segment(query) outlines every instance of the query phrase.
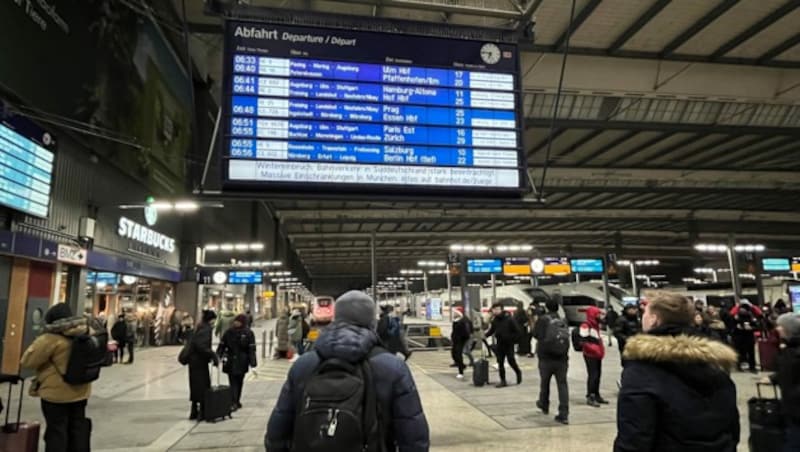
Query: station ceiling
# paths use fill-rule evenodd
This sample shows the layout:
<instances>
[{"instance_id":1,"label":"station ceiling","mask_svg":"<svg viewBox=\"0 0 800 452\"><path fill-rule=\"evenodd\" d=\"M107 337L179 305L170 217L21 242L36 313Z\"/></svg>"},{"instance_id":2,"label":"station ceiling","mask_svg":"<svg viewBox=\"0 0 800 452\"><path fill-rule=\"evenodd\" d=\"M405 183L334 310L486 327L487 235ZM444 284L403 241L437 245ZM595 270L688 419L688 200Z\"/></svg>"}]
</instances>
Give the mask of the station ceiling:
<instances>
[{"instance_id":1,"label":"station ceiling","mask_svg":"<svg viewBox=\"0 0 800 452\"><path fill-rule=\"evenodd\" d=\"M443 259L450 243L532 243L542 255L557 253L588 254L614 250L619 256L687 260L695 258L691 245L700 241L724 241L733 232L740 241L759 241L773 250L800 250L800 0L577 0L570 28L571 0L251 0L251 6L428 22L439 27L450 24L517 31L521 39L526 143L529 172L544 202L497 202L452 199L433 201L420 200L286 199L269 201L312 278L358 279L369 276L371 238L375 236L380 274L390 275L423 259ZM215 80L221 80L221 18L204 15L201 2L187 2L186 21L193 37L191 48L199 69ZM553 121L558 76L569 34L569 51L559 112Z\"/></svg>"}]
</instances>

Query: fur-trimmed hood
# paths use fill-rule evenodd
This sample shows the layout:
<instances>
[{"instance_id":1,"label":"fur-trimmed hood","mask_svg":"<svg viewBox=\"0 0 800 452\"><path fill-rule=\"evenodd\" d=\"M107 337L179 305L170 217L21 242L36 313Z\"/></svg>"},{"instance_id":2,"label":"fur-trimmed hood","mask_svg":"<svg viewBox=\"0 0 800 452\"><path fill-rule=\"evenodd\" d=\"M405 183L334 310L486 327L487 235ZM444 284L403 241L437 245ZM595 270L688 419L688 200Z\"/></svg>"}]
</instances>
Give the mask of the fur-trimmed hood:
<instances>
[{"instance_id":1,"label":"fur-trimmed hood","mask_svg":"<svg viewBox=\"0 0 800 452\"><path fill-rule=\"evenodd\" d=\"M89 328L88 322L86 318L81 316L82 317L72 317L60 319L48 324L45 324L43 329L45 333L57 334L67 336L78 336L82 334L87 334L92 333Z\"/></svg>"},{"instance_id":2,"label":"fur-trimmed hood","mask_svg":"<svg viewBox=\"0 0 800 452\"><path fill-rule=\"evenodd\" d=\"M640 334L630 339L626 344L623 356L625 360L645 362L655 365L677 375L688 384L700 391L705 392L713 388L720 379L727 379L730 372L737 363L738 357L735 351L723 343L703 337L693 336L684 334L667 335Z\"/></svg>"}]
</instances>

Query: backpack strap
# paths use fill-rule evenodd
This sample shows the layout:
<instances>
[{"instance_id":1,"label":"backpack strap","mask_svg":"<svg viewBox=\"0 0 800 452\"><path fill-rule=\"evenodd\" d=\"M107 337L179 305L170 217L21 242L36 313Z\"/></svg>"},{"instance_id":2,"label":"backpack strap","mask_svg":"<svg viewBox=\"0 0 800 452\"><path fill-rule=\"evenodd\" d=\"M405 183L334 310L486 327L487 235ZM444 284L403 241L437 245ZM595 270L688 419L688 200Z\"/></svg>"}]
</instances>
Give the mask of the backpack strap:
<instances>
[{"instance_id":1,"label":"backpack strap","mask_svg":"<svg viewBox=\"0 0 800 452\"><path fill-rule=\"evenodd\" d=\"M373 376L370 360L379 355L385 353L391 353L380 345L376 345L372 349L363 362L361 368L364 381L364 408L362 411L362 425L366 434L364 447L364 451L373 452L368 449L370 439L374 437L378 439L378 450L374 452L385 452L385 444L386 420L382 412L381 406L377 398L377 391ZM377 414L376 418L372 421L368 418L373 413Z\"/></svg>"}]
</instances>

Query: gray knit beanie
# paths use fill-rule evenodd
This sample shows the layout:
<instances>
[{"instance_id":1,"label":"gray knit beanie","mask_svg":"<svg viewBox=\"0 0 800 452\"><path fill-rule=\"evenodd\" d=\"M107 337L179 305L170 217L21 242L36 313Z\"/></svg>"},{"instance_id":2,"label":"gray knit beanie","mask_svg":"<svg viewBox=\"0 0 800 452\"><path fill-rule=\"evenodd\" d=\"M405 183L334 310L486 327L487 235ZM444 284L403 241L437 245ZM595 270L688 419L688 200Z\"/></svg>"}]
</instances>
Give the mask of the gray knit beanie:
<instances>
[{"instance_id":1,"label":"gray knit beanie","mask_svg":"<svg viewBox=\"0 0 800 452\"><path fill-rule=\"evenodd\" d=\"M800 338L800 314L796 313L786 313L778 317L777 322L778 326L782 327L785 332L787 339L796 338Z\"/></svg>"},{"instance_id":2,"label":"gray knit beanie","mask_svg":"<svg viewBox=\"0 0 800 452\"><path fill-rule=\"evenodd\" d=\"M376 312L376 305L372 298L363 292L353 290L344 294L336 300L334 308L334 320L338 322L355 325L375 330L377 325Z\"/></svg>"}]
</instances>

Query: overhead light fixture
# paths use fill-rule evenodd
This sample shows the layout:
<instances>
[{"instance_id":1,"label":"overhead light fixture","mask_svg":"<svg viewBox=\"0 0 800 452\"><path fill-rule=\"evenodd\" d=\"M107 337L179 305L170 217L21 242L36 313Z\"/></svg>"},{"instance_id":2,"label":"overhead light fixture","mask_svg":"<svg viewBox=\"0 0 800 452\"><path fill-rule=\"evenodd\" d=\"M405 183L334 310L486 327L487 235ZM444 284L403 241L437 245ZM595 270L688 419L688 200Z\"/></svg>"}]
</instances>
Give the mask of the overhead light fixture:
<instances>
[{"instance_id":1,"label":"overhead light fixture","mask_svg":"<svg viewBox=\"0 0 800 452\"><path fill-rule=\"evenodd\" d=\"M737 252L762 252L766 250L765 246L761 244L743 244L737 245L733 249Z\"/></svg>"},{"instance_id":2,"label":"overhead light fixture","mask_svg":"<svg viewBox=\"0 0 800 452\"><path fill-rule=\"evenodd\" d=\"M423 270L415 269L404 269L400 271L401 276L402 275L417 275L422 274L425 272Z\"/></svg>"},{"instance_id":3,"label":"overhead light fixture","mask_svg":"<svg viewBox=\"0 0 800 452\"><path fill-rule=\"evenodd\" d=\"M249 245L244 243L239 243L234 245L234 249L237 251L245 251L249 249Z\"/></svg>"},{"instance_id":4,"label":"overhead light fixture","mask_svg":"<svg viewBox=\"0 0 800 452\"><path fill-rule=\"evenodd\" d=\"M700 252L715 253L724 253L728 251L727 245L721 244L699 244L695 245L695 249Z\"/></svg>"},{"instance_id":5,"label":"overhead light fixture","mask_svg":"<svg viewBox=\"0 0 800 452\"><path fill-rule=\"evenodd\" d=\"M711 274L715 273L715 270L711 268L704 268L700 267L702 268L695 268L694 271L695 273L702 274Z\"/></svg>"},{"instance_id":6,"label":"overhead light fixture","mask_svg":"<svg viewBox=\"0 0 800 452\"><path fill-rule=\"evenodd\" d=\"M248 245L249 249L250 250L255 251L259 251L264 249L265 247L263 243L252 243Z\"/></svg>"},{"instance_id":7,"label":"overhead light fixture","mask_svg":"<svg viewBox=\"0 0 800 452\"><path fill-rule=\"evenodd\" d=\"M631 261L629 260L617 260L616 263L617 265L624 266L629 266L631 265Z\"/></svg>"},{"instance_id":8,"label":"overhead light fixture","mask_svg":"<svg viewBox=\"0 0 800 452\"><path fill-rule=\"evenodd\" d=\"M528 252L533 250L535 248L531 245L527 244L514 244L510 245L499 245L495 247L495 250L499 252Z\"/></svg>"},{"instance_id":9,"label":"overhead light fixture","mask_svg":"<svg viewBox=\"0 0 800 452\"><path fill-rule=\"evenodd\" d=\"M204 250L207 251L218 251L220 248L220 246L216 244L207 244L209 245L205 245Z\"/></svg>"},{"instance_id":10,"label":"overhead light fixture","mask_svg":"<svg viewBox=\"0 0 800 452\"><path fill-rule=\"evenodd\" d=\"M656 266L660 264L660 261L656 260L639 260L634 263L638 266Z\"/></svg>"},{"instance_id":11,"label":"overhead light fixture","mask_svg":"<svg viewBox=\"0 0 800 452\"><path fill-rule=\"evenodd\" d=\"M441 261L420 261L416 264L421 267L446 267L448 263Z\"/></svg>"},{"instance_id":12,"label":"overhead light fixture","mask_svg":"<svg viewBox=\"0 0 800 452\"><path fill-rule=\"evenodd\" d=\"M219 249L222 251L230 251L234 250L234 245L232 244L223 244L219 246Z\"/></svg>"},{"instance_id":13,"label":"overhead light fixture","mask_svg":"<svg viewBox=\"0 0 800 452\"><path fill-rule=\"evenodd\" d=\"M175 210L180 211L194 211L200 208L199 203L192 201L177 201L174 205Z\"/></svg>"}]
</instances>

